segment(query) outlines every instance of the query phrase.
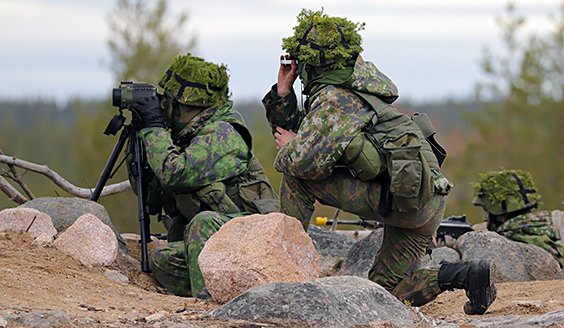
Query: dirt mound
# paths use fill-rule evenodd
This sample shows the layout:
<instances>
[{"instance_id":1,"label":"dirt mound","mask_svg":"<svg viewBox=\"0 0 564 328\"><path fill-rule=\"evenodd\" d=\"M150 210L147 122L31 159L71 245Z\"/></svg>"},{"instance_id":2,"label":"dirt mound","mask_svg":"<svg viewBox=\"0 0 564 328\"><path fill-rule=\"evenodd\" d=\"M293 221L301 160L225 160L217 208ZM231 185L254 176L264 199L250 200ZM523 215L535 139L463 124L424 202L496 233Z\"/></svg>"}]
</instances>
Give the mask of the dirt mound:
<instances>
[{"instance_id":1,"label":"dirt mound","mask_svg":"<svg viewBox=\"0 0 564 328\"><path fill-rule=\"evenodd\" d=\"M75 326L84 327L115 325L123 327L129 324L150 323L158 314L159 320L194 324L203 327L239 327L237 323L224 323L208 318L203 314L208 310L220 307L218 303L168 295L149 274L143 273L140 269L122 261L108 268L86 267L76 260L49 246L44 247L32 245L33 238L26 233L10 231L1 231L0 239L0 310L34 311L45 310L61 310L71 317ZM564 280L555 280L498 284L497 299L485 315L474 319L499 318L510 315L536 315L564 309ZM462 308L467 299L462 290L442 293L436 300L419 309L427 318L451 322L465 318ZM133 255L140 253L132 250Z\"/></svg>"}]
</instances>

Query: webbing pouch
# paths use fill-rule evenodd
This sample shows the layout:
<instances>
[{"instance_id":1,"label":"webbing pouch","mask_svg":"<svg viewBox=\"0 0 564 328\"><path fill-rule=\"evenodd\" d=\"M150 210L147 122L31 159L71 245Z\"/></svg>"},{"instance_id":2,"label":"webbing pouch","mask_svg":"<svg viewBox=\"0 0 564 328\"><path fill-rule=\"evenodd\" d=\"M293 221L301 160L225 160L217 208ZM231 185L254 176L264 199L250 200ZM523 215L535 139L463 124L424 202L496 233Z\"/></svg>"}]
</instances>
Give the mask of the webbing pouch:
<instances>
[{"instance_id":1,"label":"webbing pouch","mask_svg":"<svg viewBox=\"0 0 564 328\"><path fill-rule=\"evenodd\" d=\"M174 194L174 202L175 203L171 203L169 199L168 203L164 203L166 206L165 211L170 215L176 212L173 211L169 212L166 209L167 207L171 207L174 204L175 208L188 220L191 220L193 216L194 216L201 211L201 203L194 193L186 193L182 194Z\"/></svg>"},{"instance_id":2,"label":"webbing pouch","mask_svg":"<svg viewBox=\"0 0 564 328\"><path fill-rule=\"evenodd\" d=\"M224 214L233 213L239 213L240 210L226 193L226 185L222 182L215 182L202 188L196 192L198 199L200 200L208 206L214 211L219 212Z\"/></svg>"},{"instance_id":3,"label":"webbing pouch","mask_svg":"<svg viewBox=\"0 0 564 328\"><path fill-rule=\"evenodd\" d=\"M388 171L390 178L390 191L393 195L395 204L400 212L410 212L420 210L428 201L432 195L433 186L430 168L426 161L420 152L421 144L417 135L413 133L407 132L394 138L384 141L383 148L388 152Z\"/></svg>"},{"instance_id":4,"label":"webbing pouch","mask_svg":"<svg viewBox=\"0 0 564 328\"><path fill-rule=\"evenodd\" d=\"M341 158L341 162L348 168L352 176L361 180L362 181L369 181L374 179L387 169L387 164L385 158L381 153L379 144L372 134L362 131L351 141L345 150Z\"/></svg>"},{"instance_id":5,"label":"webbing pouch","mask_svg":"<svg viewBox=\"0 0 564 328\"><path fill-rule=\"evenodd\" d=\"M239 197L240 195L245 212L265 214L273 212L280 212L280 206L278 197L270 185L270 184L262 180L256 180L246 183L242 183L238 185Z\"/></svg>"}]
</instances>

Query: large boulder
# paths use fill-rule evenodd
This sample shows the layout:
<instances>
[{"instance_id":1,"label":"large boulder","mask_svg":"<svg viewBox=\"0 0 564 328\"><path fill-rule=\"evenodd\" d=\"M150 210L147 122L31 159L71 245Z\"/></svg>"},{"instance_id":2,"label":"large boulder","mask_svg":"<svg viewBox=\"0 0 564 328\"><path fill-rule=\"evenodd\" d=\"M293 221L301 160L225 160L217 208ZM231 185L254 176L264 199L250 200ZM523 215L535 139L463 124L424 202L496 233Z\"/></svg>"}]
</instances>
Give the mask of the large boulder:
<instances>
[{"instance_id":1,"label":"large boulder","mask_svg":"<svg viewBox=\"0 0 564 328\"><path fill-rule=\"evenodd\" d=\"M383 228L379 228L374 230L366 237L355 243L349 250L338 273L338 276L356 276L364 278L368 278L369 271L373 265L376 256L381 246L383 238Z\"/></svg>"},{"instance_id":2,"label":"large boulder","mask_svg":"<svg viewBox=\"0 0 564 328\"><path fill-rule=\"evenodd\" d=\"M291 283L276 282L253 288L236 297L226 304L210 312L211 316L219 319L230 320L240 320L272 324L283 327L322 327L343 328L358 325L369 325L369 327L415 327L422 322L408 306L399 301L382 287L375 283L359 277L325 277L305 282Z\"/></svg>"},{"instance_id":3,"label":"large boulder","mask_svg":"<svg viewBox=\"0 0 564 328\"><path fill-rule=\"evenodd\" d=\"M331 276L333 272L334 267L346 257L350 249L357 241L352 237L339 232L332 231L316 226L310 225L308 229L308 234L311 238L316 250L319 254L320 260L320 276Z\"/></svg>"},{"instance_id":4,"label":"large boulder","mask_svg":"<svg viewBox=\"0 0 564 328\"><path fill-rule=\"evenodd\" d=\"M319 278L319 256L310 238L304 230L300 222L294 218L280 213L271 213L266 215L257 214L233 219L228 222L208 240L199 256L199 265L208 289L214 300L220 303L225 303L248 289L273 282L297 282Z\"/></svg>"},{"instance_id":5,"label":"large boulder","mask_svg":"<svg viewBox=\"0 0 564 328\"><path fill-rule=\"evenodd\" d=\"M0 231L7 230L21 231L28 232L31 237L36 238L41 235L45 235L49 237L54 237L57 233L50 216L37 210L29 208L11 208L0 211Z\"/></svg>"},{"instance_id":6,"label":"large boulder","mask_svg":"<svg viewBox=\"0 0 564 328\"><path fill-rule=\"evenodd\" d=\"M117 238L111 229L100 221L97 217L91 214L86 214L81 216L54 241L53 246L65 253L79 260L84 266L107 266L111 264L116 260L118 245Z\"/></svg>"},{"instance_id":7,"label":"large boulder","mask_svg":"<svg viewBox=\"0 0 564 328\"><path fill-rule=\"evenodd\" d=\"M32 208L49 215L55 228L59 233L64 231L73 224L81 216L85 214L94 214L99 220L112 229L118 241L119 247L119 251L126 256L134 260L129 251L125 242L118 231L113 225L107 212L104 206L98 203L92 201L74 197L41 197L29 201L16 208Z\"/></svg>"},{"instance_id":8,"label":"large boulder","mask_svg":"<svg viewBox=\"0 0 564 328\"><path fill-rule=\"evenodd\" d=\"M486 231L473 231L465 234L460 237L455 244L455 248L461 255L461 261L465 261L475 259L490 259L497 263L498 269L498 275L495 279L500 282L509 282L543 280L563 279L563 273L558 263L550 253L537 246L519 242L512 241L494 232Z\"/></svg>"}]
</instances>

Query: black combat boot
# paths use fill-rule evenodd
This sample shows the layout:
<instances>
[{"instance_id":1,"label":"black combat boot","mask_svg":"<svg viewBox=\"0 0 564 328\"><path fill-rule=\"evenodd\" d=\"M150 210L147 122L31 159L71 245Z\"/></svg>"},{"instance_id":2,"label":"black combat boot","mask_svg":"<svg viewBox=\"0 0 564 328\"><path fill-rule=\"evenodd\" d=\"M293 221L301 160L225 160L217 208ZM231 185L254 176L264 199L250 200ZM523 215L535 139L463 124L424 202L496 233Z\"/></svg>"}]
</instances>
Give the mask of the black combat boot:
<instances>
[{"instance_id":1,"label":"black combat boot","mask_svg":"<svg viewBox=\"0 0 564 328\"><path fill-rule=\"evenodd\" d=\"M444 290L464 289L469 300L464 306L465 313L469 315L484 314L488 308L494 301L496 297L496 289L494 279L495 264L491 265L489 260L481 259L483 260L474 260L457 263L453 263L442 261L438 276L439 287Z\"/></svg>"}]
</instances>

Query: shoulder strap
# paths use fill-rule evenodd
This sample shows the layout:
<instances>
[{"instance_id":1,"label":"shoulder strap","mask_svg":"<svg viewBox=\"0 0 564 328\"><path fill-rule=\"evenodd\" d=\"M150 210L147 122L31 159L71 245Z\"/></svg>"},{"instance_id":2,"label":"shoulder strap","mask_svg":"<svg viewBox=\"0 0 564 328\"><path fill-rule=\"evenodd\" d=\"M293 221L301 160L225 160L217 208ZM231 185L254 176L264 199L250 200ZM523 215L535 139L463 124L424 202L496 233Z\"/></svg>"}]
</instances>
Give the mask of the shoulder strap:
<instances>
[{"instance_id":1,"label":"shoulder strap","mask_svg":"<svg viewBox=\"0 0 564 328\"><path fill-rule=\"evenodd\" d=\"M390 106L390 104L383 101L379 98L376 96L369 94L350 89L348 89L369 103L376 113L378 113L385 108L389 106Z\"/></svg>"},{"instance_id":2,"label":"shoulder strap","mask_svg":"<svg viewBox=\"0 0 564 328\"><path fill-rule=\"evenodd\" d=\"M239 134L240 134L247 145L250 152L252 149L252 136L248 129L246 127L239 123L235 122L229 122Z\"/></svg>"}]
</instances>

